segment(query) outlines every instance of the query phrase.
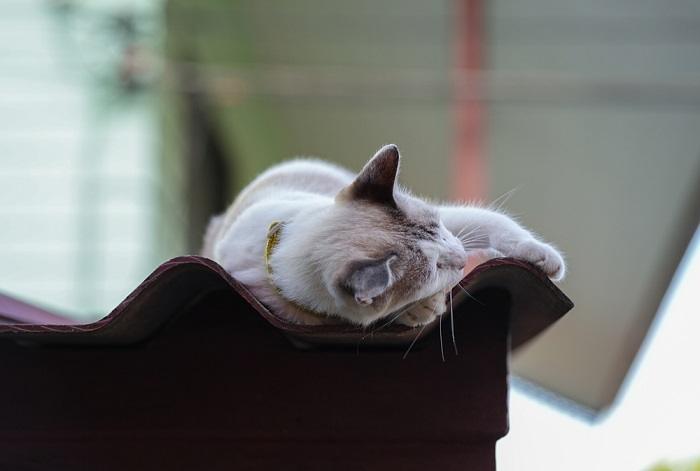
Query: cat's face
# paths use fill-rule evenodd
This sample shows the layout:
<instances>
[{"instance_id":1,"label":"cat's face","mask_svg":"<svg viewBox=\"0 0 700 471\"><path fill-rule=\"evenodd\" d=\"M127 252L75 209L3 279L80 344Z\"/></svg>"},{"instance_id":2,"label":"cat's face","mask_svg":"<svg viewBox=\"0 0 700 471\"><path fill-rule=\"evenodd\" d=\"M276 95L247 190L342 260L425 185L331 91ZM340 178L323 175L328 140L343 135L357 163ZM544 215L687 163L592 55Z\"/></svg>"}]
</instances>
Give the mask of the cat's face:
<instances>
[{"instance_id":1,"label":"cat's face","mask_svg":"<svg viewBox=\"0 0 700 471\"><path fill-rule=\"evenodd\" d=\"M342 312L351 321L366 325L413 302L450 288L461 280L466 259L466 253L460 241L444 227L435 209L426 203L403 192L395 191L399 164L399 153L396 146L390 145L381 149L366 165L353 183L340 192L336 198L331 231L324 235L325 252L334 254L332 263L325 275L328 290L347 307Z\"/></svg>"}]
</instances>

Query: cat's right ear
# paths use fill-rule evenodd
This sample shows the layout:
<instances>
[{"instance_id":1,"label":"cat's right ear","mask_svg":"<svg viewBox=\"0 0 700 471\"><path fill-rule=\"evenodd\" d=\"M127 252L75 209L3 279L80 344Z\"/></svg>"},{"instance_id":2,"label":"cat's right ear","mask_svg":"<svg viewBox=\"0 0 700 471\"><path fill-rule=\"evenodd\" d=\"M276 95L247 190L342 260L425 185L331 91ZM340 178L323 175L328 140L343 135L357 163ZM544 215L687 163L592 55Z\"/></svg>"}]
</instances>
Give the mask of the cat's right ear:
<instances>
[{"instance_id":1,"label":"cat's right ear","mask_svg":"<svg viewBox=\"0 0 700 471\"><path fill-rule=\"evenodd\" d=\"M352 183L339 192L335 201L344 201L361 200L390 206L396 208L394 193L399 169L400 157L398 147L392 143L379 149L376 153L364 167Z\"/></svg>"},{"instance_id":2,"label":"cat's right ear","mask_svg":"<svg viewBox=\"0 0 700 471\"><path fill-rule=\"evenodd\" d=\"M376 261L359 262L352 265L350 269L347 277L343 284L348 293L352 295L357 303L363 305L368 305L372 304L376 298L386 292L393 282L394 278L391 268L392 262L396 259L396 255L391 255L385 259Z\"/></svg>"}]
</instances>

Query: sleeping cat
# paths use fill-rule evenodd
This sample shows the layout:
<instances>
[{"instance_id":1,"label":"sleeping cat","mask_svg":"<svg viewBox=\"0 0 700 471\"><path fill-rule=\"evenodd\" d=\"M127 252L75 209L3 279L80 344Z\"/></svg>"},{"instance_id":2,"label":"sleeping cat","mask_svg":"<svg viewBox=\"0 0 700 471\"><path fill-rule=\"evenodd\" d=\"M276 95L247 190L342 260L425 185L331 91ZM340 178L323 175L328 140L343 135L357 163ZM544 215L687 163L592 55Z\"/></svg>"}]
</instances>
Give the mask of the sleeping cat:
<instances>
[{"instance_id":1,"label":"sleeping cat","mask_svg":"<svg viewBox=\"0 0 700 471\"><path fill-rule=\"evenodd\" d=\"M392 313L400 313L395 322L410 326L425 325L446 311L445 293L462 279L468 253L477 250L490 256L510 256L533 263L554 280L562 280L565 270L563 258L554 247L541 241L506 215L484 208L454 205L433 205L416 197L397 185L400 157L398 147L387 144L379 150L357 175L337 166L317 160L296 160L280 164L265 171L244 189L225 213L212 219L205 237L203 255L213 259L274 312L290 321L305 324L333 323L339 320L366 326Z\"/></svg>"}]
</instances>

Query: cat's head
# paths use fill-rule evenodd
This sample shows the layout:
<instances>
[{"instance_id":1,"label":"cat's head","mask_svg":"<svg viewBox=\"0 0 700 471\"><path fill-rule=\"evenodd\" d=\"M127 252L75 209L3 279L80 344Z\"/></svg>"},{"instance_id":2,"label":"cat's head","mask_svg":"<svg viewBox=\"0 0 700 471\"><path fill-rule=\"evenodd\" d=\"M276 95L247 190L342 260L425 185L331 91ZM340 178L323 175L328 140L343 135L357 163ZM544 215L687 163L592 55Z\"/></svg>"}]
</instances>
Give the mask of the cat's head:
<instances>
[{"instance_id":1,"label":"cat's head","mask_svg":"<svg viewBox=\"0 0 700 471\"><path fill-rule=\"evenodd\" d=\"M441 221L436 208L396 187L401 155L396 145L387 145L380 149L366 165L352 183L337 194L317 251L321 256L314 262L322 265L323 281L339 307L337 314L355 323L366 325L413 302L450 288L461 280L466 259L466 253L459 239L447 230Z\"/></svg>"}]
</instances>

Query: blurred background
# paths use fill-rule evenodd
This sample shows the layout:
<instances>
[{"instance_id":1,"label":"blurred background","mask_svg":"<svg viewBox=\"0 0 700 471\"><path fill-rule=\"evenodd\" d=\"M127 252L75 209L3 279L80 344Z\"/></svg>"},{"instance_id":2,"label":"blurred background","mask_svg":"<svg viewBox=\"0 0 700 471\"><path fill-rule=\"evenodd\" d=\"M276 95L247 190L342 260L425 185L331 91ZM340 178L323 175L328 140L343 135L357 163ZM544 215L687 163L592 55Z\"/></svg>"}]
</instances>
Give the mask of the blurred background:
<instances>
[{"instance_id":1,"label":"blurred background","mask_svg":"<svg viewBox=\"0 0 700 471\"><path fill-rule=\"evenodd\" d=\"M318 156L357 169L384 143L398 143L403 153L402 182L418 193L440 199L499 201L505 209L566 252L571 273L561 287L578 306L567 317L512 358L511 433L499 443L499 470L690 469L699 453L700 381L695 363L700 323L695 293L700 283L700 251L692 240L700 219L700 3L693 0L491 0L258 1L226 0L4 0L0 28L0 291L86 323L104 316L165 258L198 251L208 217L224 208L250 179L271 164L297 155Z\"/></svg>"}]
</instances>

